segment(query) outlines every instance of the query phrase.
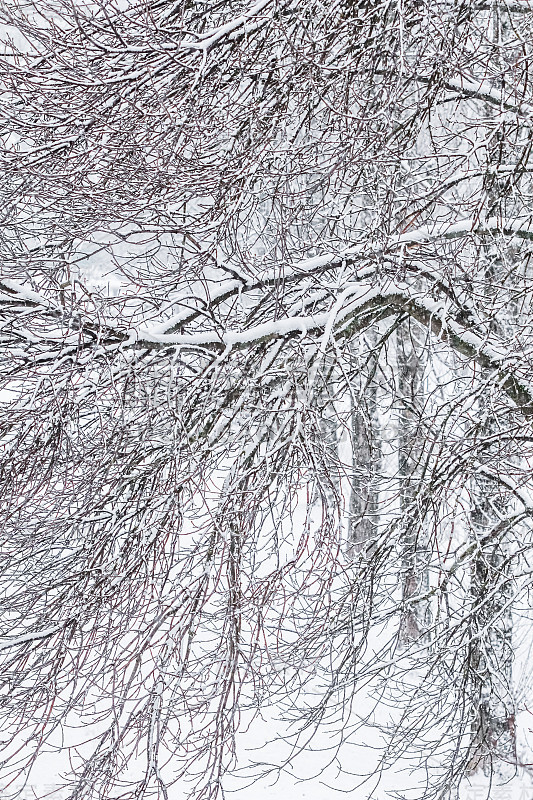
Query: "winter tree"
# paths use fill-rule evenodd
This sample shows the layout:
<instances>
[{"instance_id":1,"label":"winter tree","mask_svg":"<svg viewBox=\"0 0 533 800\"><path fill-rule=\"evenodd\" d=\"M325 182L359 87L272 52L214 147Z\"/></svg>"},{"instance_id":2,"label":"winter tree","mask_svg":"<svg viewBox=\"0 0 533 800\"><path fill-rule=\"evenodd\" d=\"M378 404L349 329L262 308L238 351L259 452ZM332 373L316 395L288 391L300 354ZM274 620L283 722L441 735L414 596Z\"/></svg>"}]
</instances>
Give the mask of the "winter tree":
<instances>
[{"instance_id":1,"label":"winter tree","mask_svg":"<svg viewBox=\"0 0 533 800\"><path fill-rule=\"evenodd\" d=\"M425 784L413 786L416 798L447 797L467 774L510 775L524 766L514 721L527 699L513 678L513 662L528 665L521 643L531 623L533 350L531 55L533 16L527 1L227 0L223 2L8 0L2 6L1 87L2 225L0 229L2 597L0 717L3 785L27 775L41 754L69 750L71 799L170 797L176 786L197 798L218 798L235 763L235 737L241 723L274 706L288 722L294 758L323 727L336 727L340 753L377 725L383 746L369 770L374 776L398 761L427 769Z\"/></svg>"}]
</instances>

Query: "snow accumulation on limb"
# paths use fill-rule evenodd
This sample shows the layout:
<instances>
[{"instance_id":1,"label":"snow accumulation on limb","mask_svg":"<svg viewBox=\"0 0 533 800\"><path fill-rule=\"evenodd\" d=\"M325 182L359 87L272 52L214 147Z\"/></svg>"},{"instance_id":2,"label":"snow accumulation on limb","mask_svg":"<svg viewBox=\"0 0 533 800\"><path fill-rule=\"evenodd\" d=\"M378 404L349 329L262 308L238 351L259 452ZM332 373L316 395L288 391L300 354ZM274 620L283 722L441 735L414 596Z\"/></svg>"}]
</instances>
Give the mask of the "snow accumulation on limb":
<instances>
[{"instance_id":1,"label":"snow accumulation on limb","mask_svg":"<svg viewBox=\"0 0 533 800\"><path fill-rule=\"evenodd\" d=\"M17 647L28 642L36 641L51 637L61 629L62 625L57 625L44 630L25 634L14 637L4 637L0 638L0 651L10 648Z\"/></svg>"},{"instance_id":2,"label":"snow accumulation on limb","mask_svg":"<svg viewBox=\"0 0 533 800\"><path fill-rule=\"evenodd\" d=\"M7 302L11 303L24 304L30 306L41 306L45 308L53 307L50 300L26 286L14 280L6 278L0 278L0 306Z\"/></svg>"},{"instance_id":3,"label":"snow accumulation on limb","mask_svg":"<svg viewBox=\"0 0 533 800\"><path fill-rule=\"evenodd\" d=\"M525 115L530 116L533 111L533 105L521 99L514 99L511 97L504 97L501 91L488 86L466 77L462 77L458 79L447 80L443 83L444 87L456 93L461 97L475 99L488 103L502 109ZM423 83L427 80L423 77L417 77L418 81Z\"/></svg>"},{"instance_id":4,"label":"snow accumulation on limb","mask_svg":"<svg viewBox=\"0 0 533 800\"><path fill-rule=\"evenodd\" d=\"M98 326L85 316L67 337L57 329L47 330L45 324L25 335L24 328L4 326L3 343L35 348L37 361L54 360L59 346L63 357L67 354L65 347L78 349L109 348L122 350L132 347L153 350L178 348L212 350L224 358L233 351L245 349L271 341L301 336L314 336L337 340L349 338L375 321L400 313L406 313L459 353L496 374L501 388L525 416L533 416L533 389L524 378L519 357L509 358L502 343L477 322L473 310L458 299L457 293L437 271L414 264L406 265L406 272L429 279L437 292L445 295L446 302L436 300L405 282L399 283L389 278L376 284L375 252L363 241L339 253L329 253L295 262L282 270L268 270L254 278L238 277L198 282L179 310L169 318L149 325L141 322L113 327L99 321ZM261 290L282 285L286 287L296 286L309 277L350 266L352 283L345 284L337 297L330 291L333 304L328 310L307 314L286 311L286 316L243 328L221 327L212 316L213 325L209 331L199 325L206 316L233 298L249 294L255 302ZM533 239L533 231L530 217L511 220L492 217L481 223L471 218L446 226L420 227L392 238L384 252L392 254L400 247L409 249L441 240L488 233L521 239ZM13 302L19 302L22 312L29 307L42 316L57 319L63 310L45 296L14 281L5 279L0 282L0 304L13 309ZM296 305L303 310L308 306L301 298ZM195 329L186 331L193 323Z\"/></svg>"},{"instance_id":5,"label":"snow accumulation on limb","mask_svg":"<svg viewBox=\"0 0 533 800\"><path fill-rule=\"evenodd\" d=\"M246 12L238 16L217 28L206 32L198 36L198 41L193 42L187 41L182 41L180 46L184 49L207 51L216 44L227 38L231 38L231 34L233 34L240 28L249 24L252 19L271 3L271 0L259 0Z\"/></svg>"},{"instance_id":6,"label":"snow accumulation on limb","mask_svg":"<svg viewBox=\"0 0 533 800\"><path fill-rule=\"evenodd\" d=\"M333 337L337 339L348 337L366 326L369 318L383 319L396 313L405 312L432 331L437 338L450 344L456 352L473 360L483 367L497 373L500 386L525 416L533 416L533 388L526 382L519 379L516 374L517 365L516 358L509 358L498 340L481 335L459 323L442 302L434 301L424 297L412 296L407 287L375 287L357 283L343 289L344 304L336 308L333 321L331 311L314 315L290 317L258 325L242 331L227 331L218 335L213 332L190 334L174 334L154 333L141 328L137 332L137 343L147 347L168 347L178 345L184 347L209 347L229 353L233 348L242 349L272 340L298 335L319 335L329 328ZM136 341L130 336L129 344Z\"/></svg>"},{"instance_id":7,"label":"snow accumulation on limb","mask_svg":"<svg viewBox=\"0 0 533 800\"><path fill-rule=\"evenodd\" d=\"M185 304L178 313L150 328L151 334L158 335L175 333L202 314L207 304L211 309L240 294L252 293L258 290L282 283L286 285L299 282L306 277L334 270L344 265L351 266L364 259L366 264L361 266L354 277L356 281L366 280L376 272L374 266L368 264L378 253L365 242L359 242L341 252L328 253L288 264L283 270L269 270L255 279L238 278L216 281L216 287L207 292L198 290L192 305ZM399 247L406 247L446 239L452 239L465 235L487 232L520 239L533 239L533 217L517 220L490 218L482 223L472 219L467 219L446 227L428 226L420 227L395 237L386 248L384 252L393 252ZM8 298L12 302L16 300L29 306L42 306L56 313L62 310L44 296L13 280L0 279L0 288L6 295L5 299L0 296L0 307Z\"/></svg>"},{"instance_id":8,"label":"snow accumulation on limb","mask_svg":"<svg viewBox=\"0 0 533 800\"><path fill-rule=\"evenodd\" d=\"M377 254L365 243L358 243L340 253L330 253L302 260L287 266L283 271L281 277L279 270L269 270L257 280L236 279L220 281L216 289L209 294L198 298L201 308L192 306L186 307L169 319L151 328L151 334L173 334L200 315L206 303L212 308L237 295L254 292L262 288L276 285L282 280L285 285L298 282L307 276L337 269L343 265L351 266L365 258L367 261ZM483 222L468 219L440 229L424 227L402 234L394 239L386 249L392 252L398 247L427 243L441 239L452 239L469 233L474 234L485 232L523 239L533 239L532 217L521 220L505 220L491 218ZM360 266L354 278L358 281L362 281L372 276L375 272L374 266ZM299 330L299 323L296 323L294 330Z\"/></svg>"}]
</instances>

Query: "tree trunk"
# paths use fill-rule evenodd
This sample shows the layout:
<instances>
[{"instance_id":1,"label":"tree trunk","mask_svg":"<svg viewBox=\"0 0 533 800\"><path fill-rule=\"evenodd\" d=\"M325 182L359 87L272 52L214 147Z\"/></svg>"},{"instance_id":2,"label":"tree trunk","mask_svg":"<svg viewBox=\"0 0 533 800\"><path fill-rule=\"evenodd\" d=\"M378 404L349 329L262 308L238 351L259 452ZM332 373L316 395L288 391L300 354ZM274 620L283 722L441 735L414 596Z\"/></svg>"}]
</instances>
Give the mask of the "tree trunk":
<instances>
[{"instance_id":1,"label":"tree trunk","mask_svg":"<svg viewBox=\"0 0 533 800\"><path fill-rule=\"evenodd\" d=\"M398 422L398 470L400 485L400 501L403 523L400 545L401 550L402 616L400 627L400 640L405 647L412 642L423 640L426 636L430 617L429 601L420 597L427 594L429 583L427 566L428 550L418 502L418 491L422 467L421 463L424 450L423 432L420 428L420 416L418 409L424 371L423 334L409 324L399 328L397 334L398 399L400 403Z\"/></svg>"},{"instance_id":2,"label":"tree trunk","mask_svg":"<svg viewBox=\"0 0 533 800\"><path fill-rule=\"evenodd\" d=\"M469 662L473 716L471 726L471 755L468 769L472 774L479 769L489 776L494 772L506 772L503 764L509 764L512 771L516 762L515 715L512 681L513 650L512 645L512 614L511 605L513 590L507 537L498 520L506 516L507 501L496 493L498 487L489 478L477 478L472 490L473 510L471 514L472 537L477 546L477 553L471 568L471 592L473 604ZM494 426L489 419L485 426L491 432Z\"/></svg>"},{"instance_id":3,"label":"tree trunk","mask_svg":"<svg viewBox=\"0 0 533 800\"><path fill-rule=\"evenodd\" d=\"M371 365L371 372L369 376L360 375L359 391L351 396L351 432L352 472L348 527L348 543L347 552L349 557L353 557L365 550L375 537L378 519L379 489L378 485L381 459L380 435L377 404L377 385L374 379L377 363L377 355Z\"/></svg>"},{"instance_id":4,"label":"tree trunk","mask_svg":"<svg viewBox=\"0 0 533 800\"><path fill-rule=\"evenodd\" d=\"M470 663L472 712L470 773L480 769L486 774L505 771L503 766L506 762L514 771L516 760L515 714L512 684L512 620L511 601L513 593L510 566L508 538L497 523L507 516L508 503L495 481L479 475L472 484L471 536L478 549L471 570L471 590L473 609L469 659ZM506 136L505 122L499 121L487 150L487 162L479 213L480 218L502 217L513 203L510 181L501 166L521 160ZM503 264L497 243L489 241L485 248L486 264L484 279L484 291L487 309L491 306L497 286L504 278L509 266ZM508 26L501 16L498 0L494 0L490 12L492 41L500 54ZM483 438L497 439L498 429L487 398L483 394L477 406L483 419L482 428ZM493 316L490 326L491 333L502 334L500 322ZM494 118L494 108L486 106L487 119ZM505 87L499 77L496 81L497 88L503 91ZM493 445L488 457L498 458ZM511 303L506 311L513 317L513 307ZM482 370L482 378L488 378L487 372ZM504 74L505 65L502 60L500 65Z\"/></svg>"}]
</instances>

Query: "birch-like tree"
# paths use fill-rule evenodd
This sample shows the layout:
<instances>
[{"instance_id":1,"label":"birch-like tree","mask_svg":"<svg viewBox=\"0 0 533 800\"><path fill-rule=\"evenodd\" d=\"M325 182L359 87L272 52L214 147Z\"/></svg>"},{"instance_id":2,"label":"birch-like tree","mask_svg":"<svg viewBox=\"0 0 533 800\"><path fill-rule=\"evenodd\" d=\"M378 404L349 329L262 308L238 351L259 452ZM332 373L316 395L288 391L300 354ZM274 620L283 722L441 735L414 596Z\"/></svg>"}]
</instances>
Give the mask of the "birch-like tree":
<instances>
[{"instance_id":1,"label":"birch-like tree","mask_svg":"<svg viewBox=\"0 0 533 800\"><path fill-rule=\"evenodd\" d=\"M1 606L0 671L1 769L6 782L28 772L38 757L55 747L72 752L71 798L167 797L173 781L197 798L220 798L225 774L235 766L235 735L241 721L272 706L294 722L294 753L335 717L344 744L363 741L370 717L356 713L361 697L395 710L381 718L383 752L371 771L415 760L430 776L416 797L441 797L473 769L496 770L499 761L516 768L512 730L517 703L510 681L514 631L527 625L532 552L531 424L533 407L531 39L533 20L528 2L258 0L215 2L16 2L2 4L3 48L1 59L0 396ZM493 181L499 200L486 211L487 181ZM506 36L493 36L496 11Z\"/></svg>"}]
</instances>

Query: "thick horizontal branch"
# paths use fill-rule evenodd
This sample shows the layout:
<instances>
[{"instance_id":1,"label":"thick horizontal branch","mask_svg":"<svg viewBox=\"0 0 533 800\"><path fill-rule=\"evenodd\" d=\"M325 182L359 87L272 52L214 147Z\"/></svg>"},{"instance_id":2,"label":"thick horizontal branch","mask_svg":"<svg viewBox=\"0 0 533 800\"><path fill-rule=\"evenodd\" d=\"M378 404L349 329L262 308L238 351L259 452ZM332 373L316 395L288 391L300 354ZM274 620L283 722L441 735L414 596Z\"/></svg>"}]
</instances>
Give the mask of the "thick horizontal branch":
<instances>
[{"instance_id":1,"label":"thick horizontal branch","mask_svg":"<svg viewBox=\"0 0 533 800\"><path fill-rule=\"evenodd\" d=\"M238 279L220 281L213 292L198 298L199 307L184 307L169 319L150 328L149 336L175 333L204 313L206 306L211 310L222 303L238 295L255 292L263 288L284 284L296 283L306 277L331 271L341 267L355 265L363 259L368 262L384 251L374 249L365 241L361 241L341 252L325 254L289 264L282 269L270 270L254 280ZM385 252L393 252L397 249L466 236L486 234L500 235L510 238L533 240L533 218L518 220L503 220L496 218L491 218L481 224L469 219L444 227L420 227L391 239L390 243L385 247ZM354 276L355 281L363 281L375 273L373 266L363 266ZM443 282L439 278L439 287L444 288Z\"/></svg>"},{"instance_id":2,"label":"thick horizontal branch","mask_svg":"<svg viewBox=\"0 0 533 800\"><path fill-rule=\"evenodd\" d=\"M376 321L401 313L407 313L461 355L473 360L484 368L497 373L501 388L525 416L533 416L533 389L518 373L517 359L509 359L500 342L472 325L475 315L468 307L458 303L439 274L425 276L432 281L433 289L446 296L447 305L416 293L407 283L371 285L367 278L375 276L375 268L368 263L372 256L361 242L341 253L327 254L288 265L281 276L279 271L268 271L250 283L238 278L215 282L213 293L204 285L200 295L169 319L147 327L140 325L127 330L105 326L96 329L85 319L79 329L71 333L71 340L61 339L59 329L52 341L39 334L28 336L28 358L42 362L52 360L59 350L65 356L66 348L73 347L73 352L94 347L118 350L133 347L151 351L177 348L217 352L219 359L231 351L247 349L274 340L285 340L297 336L322 338L321 347L327 346L327 340L349 338ZM315 314L299 314L269 321L242 330L218 329L188 332L187 327L208 315L212 320L214 308L240 294L255 293L271 286L301 281L311 275L356 263L364 259L366 266L354 272L353 281L343 288L331 310ZM533 239L529 220L515 221L490 219L478 226L468 219L442 229L419 228L392 239L386 249L390 254L397 248L411 248L437 241L487 233ZM58 309L44 297L12 281L4 281L4 303L10 304L18 298L25 307L34 307L40 315L57 318ZM19 358L22 333L15 328L4 337L3 346L9 350L11 334ZM84 335L91 341L83 341Z\"/></svg>"},{"instance_id":3,"label":"thick horizontal branch","mask_svg":"<svg viewBox=\"0 0 533 800\"><path fill-rule=\"evenodd\" d=\"M42 631L32 632L13 637L0 638L0 651L6 649L20 646L20 645L35 641L39 641L51 637L61 629L62 625L56 625Z\"/></svg>"},{"instance_id":4,"label":"thick horizontal branch","mask_svg":"<svg viewBox=\"0 0 533 800\"><path fill-rule=\"evenodd\" d=\"M490 340L461 324L443 304L426 298L410 297L408 288L385 291L381 288L354 284L343 290L344 305L322 314L290 317L255 326L244 331L237 332L229 331L218 334L211 332L192 334L153 334L139 330L137 342L147 349L173 346L212 349L222 353L247 348L273 340L298 336L319 336L327 333L335 339L349 338L372 322L399 313L406 313L431 331L439 339L449 344L455 352L474 361L484 368L497 373L500 387L526 417L533 416L533 387L516 376L517 360L510 360L497 340Z\"/></svg>"},{"instance_id":5,"label":"thick horizontal branch","mask_svg":"<svg viewBox=\"0 0 533 800\"><path fill-rule=\"evenodd\" d=\"M202 34L198 35L197 41L188 41L184 40L180 43L180 47L184 49L193 49L203 51L207 51L220 42L234 37L236 31L243 27L246 29L257 27L257 22L253 22L254 18L270 4L272 0L258 0L249 10L215 29L212 29Z\"/></svg>"}]
</instances>

